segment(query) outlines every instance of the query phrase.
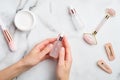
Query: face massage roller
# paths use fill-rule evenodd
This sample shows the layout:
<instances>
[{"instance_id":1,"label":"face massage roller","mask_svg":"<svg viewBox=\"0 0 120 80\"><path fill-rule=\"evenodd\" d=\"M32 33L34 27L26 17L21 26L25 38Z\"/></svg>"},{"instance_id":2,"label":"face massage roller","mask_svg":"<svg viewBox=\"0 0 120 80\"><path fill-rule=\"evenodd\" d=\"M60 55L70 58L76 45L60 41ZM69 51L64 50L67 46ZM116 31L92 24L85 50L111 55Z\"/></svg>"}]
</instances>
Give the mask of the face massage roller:
<instances>
[{"instance_id":1,"label":"face massage roller","mask_svg":"<svg viewBox=\"0 0 120 80\"><path fill-rule=\"evenodd\" d=\"M83 38L85 42L91 45L96 45L97 43L96 37L95 36L103 25L109 18L115 16L115 14L116 14L114 9L111 9L107 8L106 11L106 15L98 25L94 32L92 33L84 33Z\"/></svg>"},{"instance_id":2,"label":"face massage roller","mask_svg":"<svg viewBox=\"0 0 120 80\"><path fill-rule=\"evenodd\" d=\"M75 30L78 31L84 28L84 26L83 22L80 18L76 10L74 10L76 9L70 6L69 8L68 6L68 10L71 16L74 26Z\"/></svg>"},{"instance_id":3,"label":"face massage roller","mask_svg":"<svg viewBox=\"0 0 120 80\"><path fill-rule=\"evenodd\" d=\"M55 43L54 44L53 48L50 53L50 56L56 59L57 59L59 55L59 51L62 46L63 34L59 34L57 39Z\"/></svg>"},{"instance_id":4,"label":"face massage roller","mask_svg":"<svg viewBox=\"0 0 120 80\"><path fill-rule=\"evenodd\" d=\"M13 51L17 50L16 49L16 47L13 39L11 35L7 29L6 28L3 22L2 21L1 19L0 21L0 27L2 31L8 45L10 50Z\"/></svg>"}]
</instances>

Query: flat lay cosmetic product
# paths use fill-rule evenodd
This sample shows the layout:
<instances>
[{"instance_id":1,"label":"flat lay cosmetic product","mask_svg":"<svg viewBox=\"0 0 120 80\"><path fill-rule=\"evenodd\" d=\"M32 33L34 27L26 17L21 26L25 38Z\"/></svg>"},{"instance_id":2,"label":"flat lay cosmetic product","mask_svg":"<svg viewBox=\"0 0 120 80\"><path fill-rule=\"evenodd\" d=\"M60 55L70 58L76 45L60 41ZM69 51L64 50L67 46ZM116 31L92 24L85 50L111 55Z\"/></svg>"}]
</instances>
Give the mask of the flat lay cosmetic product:
<instances>
[{"instance_id":1,"label":"flat lay cosmetic product","mask_svg":"<svg viewBox=\"0 0 120 80\"><path fill-rule=\"evenodd\" d=\"M17 28L22 31L29 31L34 28L35 24L36 21L35 16L31 11L27 10L21 10L23 11L19 11L16 15L14 19L14 23Z\"/></svg>"},{"instance_id":2,"label":"flat lay cosmetic product","mask_svg":"<svg viewBox=\"0 0 120 80\"><path fill-rule=\"evenodd\" d=\"M76 10L76 9L71 6L67 8L69 9L68 10L71 17L72 21L74 25L75 30L78 31L83 29L84 28L84 24L82 20L80 18Z\"/></svg>"},{"instance_id":3,"label":"flat lay cosmetic product","mask_svg":"<svg viewBox=\"0 0 120 80\"><path fill-rule=\"evenodd\" d=\"M53 48L50 53L49 55L54 58L57 59L59 55L59 50L60 50L62 46L63 34L59 34L57 39L54 44Z\"/></svg>"},{"instance_id":4,"label":"flat lay cosmetic product","mask_svg":"<svg viewBox=\"0 0 120 80\"><path fill-rule=\"evenodd\" d=\"M107 8L106 10L106 14L104 18L102 20L98 25L95 30L95 31L92 32L94 33L85 33L83 34L83 38L85 42L91 45L96 45L97 43L96 37L95 36L103 25L109 18L115 16L115 14L116 14L114 9L111 9Z\"/></svg>"},{"instance_id":5,"label":"flat lay cosmetic product","mask_svg":"<svg viewBox=\"0 0 120 80\"><path fill-rule=\"evenodd\" d=\"M97 64L101 69L110 74L112 73L112 69L110 68L108 64L105 64L107 63L103 60L99 60L97 63Z\"/></svg>"},{"instance_id":6,"label":"flat lay cosmetic product","mask_svg":"<svg viewBox=\"0 0 120 80\"><path fill-rule=\"evenodd\" d=\"M7 29L6 29L5 25L2 21L1 19L0 22L0 27L2 31L4 36L9 48L11 51L15 51L16 49L15 43L11 35Z\"/></svg>"},{"instance_id":7,"label":"flat lay cosmetic product","mask_svg":"<svg viewBox=\"0 0 120 80\"><path fill-rule=\"evenodd\" d=\"M115 54L111 43L106 43L105 46L106 53L109 60L112 61L115 59Z\"/></svg>"}]
</instances>

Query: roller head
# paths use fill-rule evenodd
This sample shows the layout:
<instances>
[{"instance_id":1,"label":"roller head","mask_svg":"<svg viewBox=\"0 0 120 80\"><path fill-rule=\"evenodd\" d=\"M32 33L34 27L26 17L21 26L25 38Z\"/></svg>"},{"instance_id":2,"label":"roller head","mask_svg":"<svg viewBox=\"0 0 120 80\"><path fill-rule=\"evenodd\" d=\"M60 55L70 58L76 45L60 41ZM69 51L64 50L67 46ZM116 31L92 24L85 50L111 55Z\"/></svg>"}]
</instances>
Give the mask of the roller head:
<instances>
[{"instance_id":1,"label":"roller head","mask_svg":"<svg viewBox=\"0 0 120 80\"><path fill-rule=\"evenodd\" d=\"M94 35L88 33L84 33L83 38L85 42L91 45L96 45L97 43L96 39Z\"/></svg>"},{"instance_id":2,"label":"roller head","mask_svg":"<svg viewBox=\"0 0 120 80\"><path fill-rule=\"evenodd\" d=\"M107 14L112 17L113 16L117 15L116 14L115 10L111 8L107 8L106 11Z\"/></svg>"}]
</instances>

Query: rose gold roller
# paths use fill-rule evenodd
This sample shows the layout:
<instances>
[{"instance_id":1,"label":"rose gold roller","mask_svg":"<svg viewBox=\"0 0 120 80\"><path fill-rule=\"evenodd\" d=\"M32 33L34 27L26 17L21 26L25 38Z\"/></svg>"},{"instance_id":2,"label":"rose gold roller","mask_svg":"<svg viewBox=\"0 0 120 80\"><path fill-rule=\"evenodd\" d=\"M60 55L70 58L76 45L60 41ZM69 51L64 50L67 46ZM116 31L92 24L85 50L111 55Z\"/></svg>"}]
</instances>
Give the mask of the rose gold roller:
<instances>
[{"instance_id":1,"label":"rose gold roller","mask_svg":"<svg viewBox=\"0 0 120 80\"><path fill-rule=\"evenodd\" d=\"M101 28L106 21L111 17L115 16L115 14L116 14L114 9L111 9L107 8L106 11L106 15L105 16L98 25L95 30L95 31L92 32L94 33L84 33L83 38L85 42L91 45L96 45L97 43L96 37L95 36Z\"/></svg>"}]
</instances>

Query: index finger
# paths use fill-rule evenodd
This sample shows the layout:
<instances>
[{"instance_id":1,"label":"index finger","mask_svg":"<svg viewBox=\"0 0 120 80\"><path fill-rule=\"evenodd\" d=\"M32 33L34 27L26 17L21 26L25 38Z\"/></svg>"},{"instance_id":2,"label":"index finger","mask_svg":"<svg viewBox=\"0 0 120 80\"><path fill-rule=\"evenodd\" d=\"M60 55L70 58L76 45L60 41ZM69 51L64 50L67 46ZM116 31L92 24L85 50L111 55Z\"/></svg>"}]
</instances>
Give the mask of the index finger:
<instances>
[{"instance_id":1,"label":"index finger","mask_svg":"<svg viewBox=\"0 0 120 80\"><path fill-rule=\"evenodd\" d=\"M46 46L47 45L54 42L55 40L56 42L56 38L49 38L37 44L36 47L40 49L41 50L43 50Z\"/></svg>"}]
</instances>

